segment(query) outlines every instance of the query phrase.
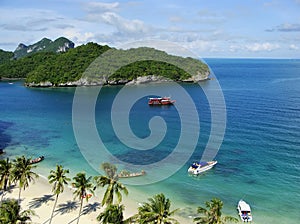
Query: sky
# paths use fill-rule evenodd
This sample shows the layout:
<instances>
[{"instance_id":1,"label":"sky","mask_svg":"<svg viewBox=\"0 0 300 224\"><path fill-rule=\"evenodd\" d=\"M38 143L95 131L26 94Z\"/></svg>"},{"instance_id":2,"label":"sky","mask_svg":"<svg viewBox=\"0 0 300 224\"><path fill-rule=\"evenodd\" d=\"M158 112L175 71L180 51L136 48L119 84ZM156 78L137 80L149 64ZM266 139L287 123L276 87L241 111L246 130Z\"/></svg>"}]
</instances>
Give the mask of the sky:
<instances>
[{"instance_id":1,"label":"sky","mask_svg":"<svg viewBox=\"0 0 300 224\"><path fill-rule=\"evenodd\" d=\"M75 0L0 0L0 49L14 51L20 42L29 46L45 37L54 40L62 35L74 42L76 46L90 42L95 42L99 44L107 44L113 47L120 47L127 43L138 41L166 41L183 47L191 51L199 57L257 58L300 58L300 0L175 0L131 0L109 1L97 0L91 1Z\"/></svg>"}]
</instances>

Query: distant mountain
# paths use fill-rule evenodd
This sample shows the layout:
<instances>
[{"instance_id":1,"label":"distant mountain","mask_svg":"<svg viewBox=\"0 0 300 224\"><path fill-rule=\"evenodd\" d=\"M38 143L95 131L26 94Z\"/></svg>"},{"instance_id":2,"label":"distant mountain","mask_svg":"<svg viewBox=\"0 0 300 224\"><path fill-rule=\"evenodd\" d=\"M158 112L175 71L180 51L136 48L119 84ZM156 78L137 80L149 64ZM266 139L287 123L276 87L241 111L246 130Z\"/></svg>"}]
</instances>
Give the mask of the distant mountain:
<instances>
[{"instance_id":1,"label":"distant mountain","mask_svg":"<svg viewBox=\"0 0 300 224\"><path fill-rule=\"evenodd\" d=\"M49 39L45 38L44 38L36 43L33 44L28 46L22 43L20 43L14 52L14 58L18 59L19 58L27 56L37 52L57 52L55 53L61 52L65 52L71 48L74 48L74 43L66 38L62 37L61 37L53 41Z\"/></svg>"}]
</instances>

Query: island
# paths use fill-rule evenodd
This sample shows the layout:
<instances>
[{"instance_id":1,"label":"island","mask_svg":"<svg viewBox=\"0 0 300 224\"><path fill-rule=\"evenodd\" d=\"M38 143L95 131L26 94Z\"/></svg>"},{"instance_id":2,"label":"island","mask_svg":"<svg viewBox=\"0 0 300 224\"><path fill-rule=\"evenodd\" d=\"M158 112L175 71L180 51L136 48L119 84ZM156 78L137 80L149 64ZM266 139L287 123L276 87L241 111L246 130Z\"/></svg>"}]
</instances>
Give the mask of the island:
<instances>
[{"instance_id":1,"label":"island","mask_svg":"<svg viewBox=\"0 0 300 224\"><path fill-rule=\"evenodd\" d=\"M207 80L210 74L208 66L199 60L189 57L182 57L168 54L165 52L153 48L143 47L135 48L124 50L112 48L106 45L101 45L91 42L74 48L74 43L65 38L61 37L54 41L44 38L35 44L27 46L20 43L14 52L0 51L0 78L7 79L25 79L24 86L33 87L55 87L78 86L109 85L128 85L152 82L163 82L171 80L178 82L197 82ZM108 52L110 55L106 60L95 63L101 55ZM82 75L88 73L93 75Z\"/></svg>"}]
</instances>

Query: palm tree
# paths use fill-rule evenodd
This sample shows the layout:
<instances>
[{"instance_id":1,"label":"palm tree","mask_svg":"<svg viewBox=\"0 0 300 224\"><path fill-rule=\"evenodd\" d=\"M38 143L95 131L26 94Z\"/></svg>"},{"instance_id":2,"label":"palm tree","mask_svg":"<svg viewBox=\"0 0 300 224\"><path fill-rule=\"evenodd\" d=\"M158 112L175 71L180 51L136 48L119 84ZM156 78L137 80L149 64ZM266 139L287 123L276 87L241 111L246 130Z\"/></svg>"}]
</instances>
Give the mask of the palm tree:
<instances>
[{"instance_id":1,"label":"palm tree","mask_svg":"<svg viewBox=\"0 0 300 224\"><path fill-rule=\"evenodd\" d=\"M102 202L102 206L106 205L110 205L113 204L114 200L114 193L117 197L117 204L121 203L122 199L122 196L121 191L126 195L128 195L128 191L126 187L118 181L117 169L116 166L108 163L104 163L101 165L106 174L106 176L97 176L94 178L96 182L97 186L105 187L107 184L107 188L104 194L104 196Z\"/></svg>"},{"instance_id":2,"label":"palm tree","mask_svg":"<svg viewBox=\"0 0 300 224\"><path fill-rule=\"evenodd\" d=\"M29 184L32 180L34 183L34 179L39 177L36 173L31 170L37 166L35 166L31 165L31 159L24 158L26 157L24 156L20 157L18 157L13 161L12 178L12 179L14 182L18 182L19 188L19 194L18 201L20 204L21 191L23 187L24 191L29 185Z\"/></svg>"},{"instance_id":3,"label":"palm tree","mask_svg":"<svg viewBox=\"0 0 300 224\"><path fill-rule=\"evenodd\" d=\"M166 196L163 193L155 195L153 198L148 198L149 202L145 203L141 206L138 209L137 220L138 218L139 223L156 223L160 224L167 223L169 224L174 223L180 223L175 219L170 217L179 209L176 209L170 212L170 209L171 203L169 199L164 197Z\"/></svg>"},{"instance_id":4,"label":"palm tree","mask_svg":"<svg viewBox=\"0 0 300 224\"><path fill-rule=\"evenodd\" d=\"M49 183L54 185L53 186L52 191L56 196L55 202L53 208L50 219L49 224L51 224L53 218L53 214L56 206L59 194L63 192L64 190L64 185L67 185L69 180L71 179L66 176L66 174L70 173L69 172L68 168L66 171L61 165L56 165L56 169L55 171L53 170L50 171L50 175L48 177Z\"/></svg>"},{"instance_id":5,"label":"palm tree","mask_svg":"<svg viewBox=\"0 0 300 224\"><path fill-rule=\"evenodd\" d=\"M223 206L223 202L219 199L215 198L210 201L206 201L205 204L206 208L200 207L198 207L197 211L200 215L201 213L203 215L195 218L194 217L194 222L196 222L198 224L223 224L227 222L238 222L238 219L235 218L230 216L222 216L222 212L221 211Z\"/></svg>"},{"instance_id":6,"label":"palm tree","mask_svg":"<svg viewBox=\"0 0 300 224\"><path fill-rule=\"evenodd\" d=\"M80 201L80 208L78 217L77 222L77 224L79 223L79 220L82 208L83 202L83 200L85 197L87 202L89 198L89 196L86 192L90 192L94 195L93 188L94 187L91 181L92 177L91 176L87 178L85 173L79 173L72 179L76 182L73 182L72 184L75 189L74 194L76 199L76 196Z\"/></svg>"},{"instance_id":7,"label":"palm tree","mask_svg":"<svg viewBox=\"0 0 300 224\"><path fill-rule=\"evenodd\" d=\"M27 222L25 221L31 220L30 216L34 215L34 212L31 210L26 210L21 212L21 208L17 200L13 199L8 199L4 201L3 201L0 206L0 224L13 224L20 223L22 224Z\"/></svg>"},{"instance_id":8,"label":"palm tree","mask_svg":"<svg viewBox=\"0 0 300 224\"><path fill-rule=\"evenodd\" d=\"M123 216L124 206L125 205L108 205L105 210L101 213L99 215L97 218L97 220L104 224L122 224L126 223Z\"/></svg>"},{"instance_id":9,"label":"palm tree","mask_svg":"<svg viewBox=\"0 0 300 224\"><path fill-rule=\"evenodd\" d=\"M7 190L7 188L10 184L11 176L12 164L9 160L9 158L5 159L7 160L0 160L0 189L2 190L2 194L1 201L2 201L4 194Z\"/></svg>"}]
</instances>

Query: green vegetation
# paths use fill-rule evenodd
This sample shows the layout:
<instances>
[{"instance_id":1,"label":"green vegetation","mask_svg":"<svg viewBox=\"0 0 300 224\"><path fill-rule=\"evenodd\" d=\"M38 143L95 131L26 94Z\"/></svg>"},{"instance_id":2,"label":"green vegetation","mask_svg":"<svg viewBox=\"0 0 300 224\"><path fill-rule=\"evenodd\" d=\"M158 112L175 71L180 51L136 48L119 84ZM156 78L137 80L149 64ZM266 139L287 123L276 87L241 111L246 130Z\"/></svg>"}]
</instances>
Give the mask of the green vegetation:
<instances>
[{"instance_id":1,"label":"green vegetation","mask_svg":"<svg viewBox=\"0 0 300 224\"><path fill-rule=\"evenodd\" d=\"M170 216L173 216L178 209L171 211L170 212L171 203L170 199L166 198L164 194L161 193L156 195L152 198L148 198L149 202L145 203L138 208L138 212L137 219L141 224L151 223L152 224L159 223L157 224L170 223L180 223L175 219Z\"/></svg>"},{"instance_id":2,"label":"green vegetation","mask_svg":"<svg viewBox=\"0 0 300 224\"><path fill-rule=\"evenodd\" d=\"M151 48L142 47L140 48L125 50L112 49L108 46L102 46L95 43L90 43L69 49L67 52L54 53L53 51L68 39L60 38L53 42L45 38L36 45L47 45L47 52L41 51L32 53L23 57L16 59L11 59L13 53L0 51L0 77L11 78L21 78L26 79L26 83L32 86L39 86L40 83L49 82L53 86L62 86L69 82L74 82L79 80L83 75L91 81L96 81L96 83L113 84L123 84L136 78L142 76L162 76L177 81L187 80L192 76L200 74L205 80L209 70L207 65L196 59L173 56L161 51ZM98 57L108 51L111 50L103 57ZM49 41L57 45L49 45Z\"/></svg>"},{"instance_id":3,"label":"green vegetation","mask_svg":"<svg viewBox=\"0 0 300 224\"><path fill-rule=\"evenodd\" d=\"M190 78L192 74L193 76L199 72L204 74L208 69L207 64L202 63L198 60L191 58L185 58L177 56L170 55L165 52L154 49L155 48L139 47L141 48L132 49L128 50L125 55L129 55L134 62L121 68L115 72L111 79L126 79L131 80L135 79L139 76L157 75L165 77L171 79L175 81L179 81ZM122 61L125 59L121 58L117 61ZM148 58L152 58L152 60L148 60Z\"/></svg>"},{"instance_id":4,"label":"green vegetation","mask_svg":"<svg viewBox=\"0 0 300 224\"><path fill-rule=\"evenodd\" d=\"M56 57L50 59L45 61L38 66L28 74L26 81L28 83L32 82L37 83L48 81L56 85L61 83L65 83L71 81L75 81L79 79L82 75L86 68L100 55L104 52L110 48L107 46L101 46L97 44L93 43L87 43L89 44L79 46L79 47L72 49L65 53L57 54Z\"/></svg>"},{"instance_id":5,"label":"green vegetation","mask_svg":"<svg viewBox=\"0 0 300 224\"><path fill-rule=\"evenodd\" d=\"M105 83L106 82L116 84L120 83L122 84L142 76L161 76L176 81L182 81L200 74L204 80L207 76L209 70L207 65L196 59L190 58L186 58L170 55L165 52L154 49L154 48L141 47L127 50L122 50L112 49L104 54L104 56L99 58L93 62L85 72L85 77L90 81L95 82L100 80Z\"/></svg>"},{"instance_id":6,"label":"green vegetation","mask_svg":"<svg viewBox=\"0 0 300 224\"><path fill-rule=\"evenodd\" d=\"M105 172L107 176L103 176L105 180L109 180L115 183L102 185L98 183L101 177L95 177L96 185L103 187L108 186L104 195L102 201L106 207L99 214L97 219L100 223L109 224L114 224L137 223L144 224L148 223L153 224L175 224L179 223L173 216L179 209L171 210L171 200L162 193L156 195L149 199L138 207L138 213L132 217L124 218L124 214L125 206L121 204L121 200L118 196L121 190L125 191L117 185L123 185L117 181L117 166L107 163L103 163L101 167ZM29 160L23 156L15 159L12 163L7 159L0 160L1 171L0 174L1 185L0 186L2 191L12 186L10 180L15 181L14 183L23 183L23 187L29 185L30 181L38 177L30 170L34 167L28 164ZM238 219L230 216L223 216L221 211L223 207L223 202L219 199L215 199L205 202L205 207L198 207L197 211L200 216L194 218L194 222L198 224L222 224L228 222L238 222ZM6 199L0 201L0 224L4 224L9 223L13 224L18 223L27 223L32 215L35 215L33 210L26 210L22 211L20 205L16 199ZM77 173L73 178L74 182L72 183L74 196L80 200L80 206L77 222L78 224L80 216L87 213L82 213L82 206L84 198L88 201L94 190L93 177L87 177L85 173ZM69 172L60 165L56 165L56 170L51 170L48 179L50 184L53 184L53 191L56 198L50 220L51 223L57 200L59 194L63 192L65 186L70 179L66 176ZM114 193L120 199L114 204L113 197ZM6 171L1 170L5 168L10 174ZM111 198L108 200L103 200L106 199ZM45 223L49 221L48 219Z\"/></svg>"},{"instance_id":7,"label":"green vegetation","mask_svg":"<svg viewBox=\"0 0 300 224\"><path fill-rule=\"evenodd\" d=\"M202 215L201 216L194 218L194 222L196 222L196 224L224 224L227 222L238 222L238 219L235 218L230 216L222 216L222 212L221 211L223 206L223 202L219 199L215 198L210 201L206 201L205 204L206 208L200 207L198 207L197 212Z\"/></svg>"},{"instance_id":8,"label":"green vegetation","mask_svg":"<svg viewBox=\"0 0 300 224\"><path fill-rule=\"evenodd\" d=\"M0 207L0 224L8 224L27 223L27 221L31 220L30 216L34 215L34 212L31 210L27 210L21 211L21 206L19 205L17 200L13 199L8 199L6 200L1 202Z\"/></svg>"},{"instance_id":9,"label":"green vegetation","mask_svg":"<svg viewBox=\"0 0 300 224\"><path fill-rule=\"evenodd\" d=\"M93 189L94 187L92 182L92 178L91 176L87 178L85 173L79 173L73 178L74 182L72 184L75 189L74 193L73 193L75 197L77 197L80 201L80 206L79 213L77 221L77 224L79 223L79 221L82 209L83 201L84 198L88 201L90 197L89 198L88 192L90 192L93 194L94 194Z\"/></svg>"},{"instance_id":10,"label":"green vegetation","mask_svg":"<svg viewBox=\"0 0 300 224\"><path fill-rule=\"evenodd\" d=\"M4 51L0 49L0 64L5 63L9 61L13 58L14 54L12 53L14 52Z\"/></svg>"},{"instance_id":11,"label":"green vegetation","mask_svg":"<svg viewBox=\"0 0 300 224\"><path fill-rule=\"evenodd\" d=\"M53 186L52 190L56 196L55 202L53 208L50 219L49 224L51 224L56 206L59 194L63 192L64 190L64 186L67 185L69 180L71 179L66 176L67 173L68 175L69 171L68 169L62 169L64 168L60 165L56 165L56 170L51 170L49 175L48 178L50 184L53 184Z\"/></svg>"},{"instance_id":12,"label":"green vegetation","mask_svg":"<svg viewBox=\"0 0 300 224\"><path fill-rule=\"evenodd\" d=\"M0 77L11 78L26 78L30 72L34 71L38 66L46 62L47 61L53 61L56 56L56 54L51 52L41 52L16 60L12 60L8 61L5 63L0 64Z\"/></svg>"},{"instance_id":13,"label":"green vegetation","mask_svg":"<svg viewBox=\"0 0 300 224\"><path fill-rule=\"evenodd\" d=\"M97 216L97 220L104 224L120 224L131 223L127 220L124 220L123 212L125 208L124 205L110 205L105 208L104 212L100 213L98 217Z\"/></svg>"},{"instance_id":14,"label":"green vegetation","mask_svg":"<svg viewBox=\"0 0 300 224\"><path fill-rule=\"evenodd\" d=\"M4 195L7 190L7 189L10 185L11 181L11 173L10 173L12 168L12 164L9 160L9 158L5 159L7 160L0 160L0 188L2 191L2 196Z\"/></svg>"},{"instance_id":15,"label":"green vegetation","mask_svg":"<svg viewBox=\"0 0 300 224\"><path fill-rule=\"evenodd\" d=\"M103 163L101 166L104 171L105 171L106 175L107 176L98 176L94 178L97 185L98 186L103 187L107 186L102 202L102 206L107 205L112 205L114 201L115 196L116 194L117 200L117 204L120 204L122 200L122 196L121 192L122 192L126 195L128 195L128 191L126 187L118 181L117 167L114 165L107 163Z\"/></svg>"},{"instance_id":16,"label":"green vegetation","mask_svg":"<svg viewBox=\"0 0 300 224\"><path fill-rule=\"evenodd\" d=\"M36 166L31 165L31 161L30 157L29 159L24 156L20 156L22 157L17 157L13 162L12 174L12 178L13 182L18 183L19 189L19 194L18 201L20 204L21 191L23 187L23 191L24 190L28 187L30 182L34 182L34 179L39 177L38 176L34 171L33 173L32 169L36 167Z\"/></svg>"}]
</instances>

